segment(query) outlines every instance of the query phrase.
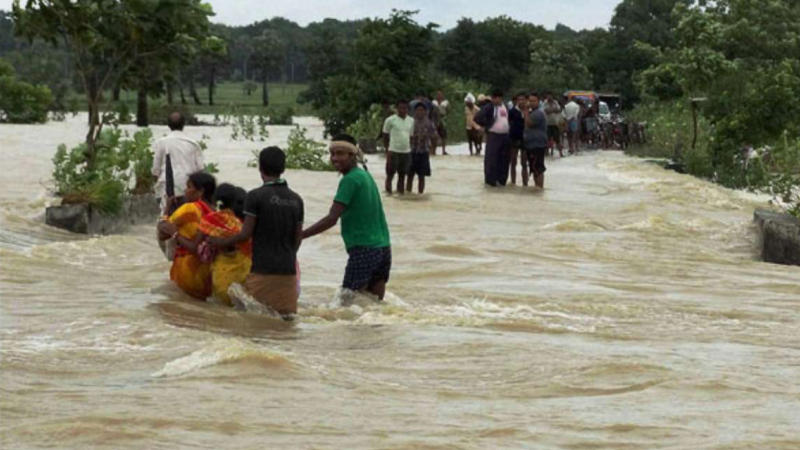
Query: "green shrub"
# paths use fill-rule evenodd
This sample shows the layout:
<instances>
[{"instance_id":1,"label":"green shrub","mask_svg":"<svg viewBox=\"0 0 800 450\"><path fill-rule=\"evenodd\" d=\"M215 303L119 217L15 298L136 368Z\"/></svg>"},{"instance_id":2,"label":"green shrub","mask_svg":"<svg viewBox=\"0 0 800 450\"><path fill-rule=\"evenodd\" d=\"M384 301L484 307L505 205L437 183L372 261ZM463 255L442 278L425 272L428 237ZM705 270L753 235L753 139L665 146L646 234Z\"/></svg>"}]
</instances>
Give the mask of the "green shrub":
<instances>
[{"instance_id":1,"label":"green shrub","mask_svg":"<svg viewBox=\"0 0 800 450\"><path fill-rule=\"evenodd\" d=\"M52 95L50 89L45 86L33 85L16 79L12 66L4 61L0 60L0 122L21 123L43 123L47 121L47 113L52 101Z\"/></svg>"},{"instance_id":2,"label":"green shrub","mask_svg":"<svg viewBox=\"0 0 800 450\"><path fill-rule=\"evenodd\" d=\"M293 123L294 109L290 106L269 106L266 110L266 115L269 119L269 125L292 125Z\"/></svg>"},{"instance_id":3,"label":"green shrub","mask_svg":"<svg viewBox=\"0 0 800 450\"><path fill-rule=\"evenodd\" d=\"M297 127L290 132L286 152L287 156L286 163L286 168L297 169L303 169L315 171L331 171L335 170L329 160L329 156L326 144L315 141L305 135L308 129Z\"/></svg>"},{"instance_id":4,"label":"green shrub","mask_svg":"<svg viewBox=\"0 0 800 450\"><path fill-rule=\"evenodd\" d=\"M108 214L115 214L121 212L124 196L129 193L139 194L151 191L155 181L151 174L153 154L151 150L152 132L148 129L137 131L132 138L117 128L105 128L100 134L96 142L96 157L93 165L89 166L86 161L87 144L82 143L68 151L65 144L60 145L53 159L54 166L53 177L56 194L62 197L63 203L87 203Z\"/></svg>"}]
</instances>

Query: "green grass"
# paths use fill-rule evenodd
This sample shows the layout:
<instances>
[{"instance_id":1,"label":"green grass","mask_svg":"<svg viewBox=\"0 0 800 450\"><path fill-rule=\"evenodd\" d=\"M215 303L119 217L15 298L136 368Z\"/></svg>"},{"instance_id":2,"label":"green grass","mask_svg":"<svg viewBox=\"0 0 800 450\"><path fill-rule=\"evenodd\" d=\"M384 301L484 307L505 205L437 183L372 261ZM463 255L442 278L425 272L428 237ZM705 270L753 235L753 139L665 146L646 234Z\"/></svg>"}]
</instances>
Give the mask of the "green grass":
<instances>
[{"instance_id":1,"label":"green grass","mask_svg":"<svg viewBox=\"0 0 800 450\"><path fill-rule=\"evenodd\" d=\"M243 90L244 82L221 82L215 87L214 105L207 105L208 93L207 86L198 85L196 89L203 105L195 105L189 94L188 90L184 92L187 102L187 106L194 114L227 114L233 105L240 113L259 114L264 113L264 108L261 104L261 85L257 82L257 88L248 95ZM302 105L297 103L298 95L308 87L304 84L270 83L268 89L271 106L278 107L292 106L296 115L313 115L313 111L309 105ZM123 91L120 95L120 101L125 102L128 106L131 113L135 114L136 109L137 95L136 91ZM74 93L80 110L85 110L86 104L82 94ZM159 99L149 98L150 103L159 102L166 103L166 97L162 95ZM175 91L174 96L174 102L180 102L179 92ZM109 100L112 96L111 92L107 92L104 97Z\"/></svg>"}]
</instances>

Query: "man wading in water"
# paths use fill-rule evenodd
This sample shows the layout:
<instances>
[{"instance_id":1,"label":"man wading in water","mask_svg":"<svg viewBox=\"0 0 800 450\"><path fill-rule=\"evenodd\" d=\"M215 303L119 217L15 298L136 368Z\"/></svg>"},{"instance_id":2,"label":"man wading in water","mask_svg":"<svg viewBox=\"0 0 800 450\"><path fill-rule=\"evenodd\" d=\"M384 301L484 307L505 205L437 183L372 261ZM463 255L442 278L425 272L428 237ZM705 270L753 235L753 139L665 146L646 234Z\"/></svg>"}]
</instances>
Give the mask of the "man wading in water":
<instances>
[{"instance_id":1,"label":"man wading in water","mask_svg":"<svg viewBox=\"0 0 800 450\"><path fill-rule=\"evenodd\" d=\"M386 284L389 279L391 264L391 249L389 232L378 188L371 175L362 168L356 167L361 154L352 137L344 134L335 137L329 146L331 162L342 175L339 185L328 215L302 232L302 239L308 238L325 231L334 226L342 217L341 234L349 256L342 286L346 291L365 291L376 296L381 301L384 297ZM352 294L348 292L347 298L342 298L344 305L352 301Z\"/></svg>"},{"instance_id":2,"label":"man wading in water","mask_svg":"<svg viewBox=\"0 0 800 450\"><path fill-rule=\"evenodd\" d=\"M245 219L241 231L236 235L226 238L209 237L209 242L218 248L224 249L248 240L252 237L252 268L244 283L244 288L254 299L288 319L297 311L298 290L296 254L301 242L300 234L304 217L304 206L302 198L288 187L287 183L281 176L285 169L285 155L281 149L273 146L263 149L259 156L259 168L263 185L247 194L244 206Z\"/></svg>"}]
</instances>

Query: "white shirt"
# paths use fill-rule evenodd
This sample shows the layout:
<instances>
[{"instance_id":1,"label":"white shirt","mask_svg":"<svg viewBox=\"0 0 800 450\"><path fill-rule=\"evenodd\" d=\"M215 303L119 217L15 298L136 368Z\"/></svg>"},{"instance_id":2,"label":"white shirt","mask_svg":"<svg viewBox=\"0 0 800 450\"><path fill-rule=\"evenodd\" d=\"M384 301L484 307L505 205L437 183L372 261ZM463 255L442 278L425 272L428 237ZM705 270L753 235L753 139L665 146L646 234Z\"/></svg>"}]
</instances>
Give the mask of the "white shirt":
<instances>
[{"instance_id":1,"label":"white shirt","mask_svg":"<svg viewBox=\"0 0 800 450\"><path fill-rule=\"evenodd\" d=\"M449 106L449 101L445 99L440 103L436 100L432 101L433 105L437 107L439 112L439 115L443 117L447 115L448 110Z\"/></svg>"},{"instance_id":2,"label":"white shirt","mask_svg":"<svg viewBox=\"0 0 800 450\"><path fill-rule=\"evenodd\" d=\"M572 120L577 118L580 111L580 107L575 101L571 101L565 105L564 110L564 115L567 120Z\"/></svg>"},{"instance_id":3,"label":"white shirt","mask_svg":"<svg viewBox=\"0 0 800 450\"><path fill-rule=\"evenodd\" d=\"M155 141L154 146L154 157L152 173L157 179L155 190L156 195L160 197L166 197L166 154L170 155L174 181L175 195L180 195L184 193L188 176L195 172L203 170L205 166L200 145L180 131L171 131L168 135Z\"/></svg>"},{"instance_id":4,"label":"white shirt","mask_svg":"<svg viewBox=\"0 0 800 450\"><path fill-rule=\"evenodd\" d=\"M508 117L508 111L505 105L500 106L494 106L494 113L496 118L493 125L489 130L489 132L499 134L508 134L510 129Z\"/></svg>"}]
</instances>

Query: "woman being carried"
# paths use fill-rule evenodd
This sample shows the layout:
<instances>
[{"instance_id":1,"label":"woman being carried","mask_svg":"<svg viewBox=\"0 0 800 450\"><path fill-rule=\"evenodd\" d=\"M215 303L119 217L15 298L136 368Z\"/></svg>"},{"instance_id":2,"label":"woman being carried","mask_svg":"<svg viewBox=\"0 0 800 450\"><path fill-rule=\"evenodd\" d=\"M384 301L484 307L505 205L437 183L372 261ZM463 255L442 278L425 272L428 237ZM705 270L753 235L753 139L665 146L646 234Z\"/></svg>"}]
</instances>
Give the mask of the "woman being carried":
<instances>
[{"instance_id":1,"label":"woman being carried","mask_svg":"<svg viewBox=\"0 0 800 450\"><path fill-rule=\"evenodd\" d=\"M202 261L211 263L211 274L212 292L215 298L232 307L232 301L228 293L228 289L232 283L243 284L251 269L252 261L252 241L250 239L224 248L216 249L204 240L199 244L198 253ZM244 217L243 213L244 201L246 194L244 190L227 183L222 183L216 190L214 201L218 211L205 215L200 222L199 229L203 236L225 238L237 235L241 230Z\"/></svg>"},{"instance_id":2,"label":"woman being carried","mask_svg":"<svg viewBox=\"0 0 800 450\"><path fill-rule=\"evenodd\" d=\"M211 205L216 186L216 181L212 175L202 172L195 172L188 177L184 196L186 202L168 217L163 218L157 226L160 240L166 240L172 237L176 238L178 244L170 271L170 279L176 283L182 290L193 297L203 300L211 294L211 269L210 264L202 262L197 253L200 235L199 225L204 216L213 212Z\"/></svg>"}]
</instances>

